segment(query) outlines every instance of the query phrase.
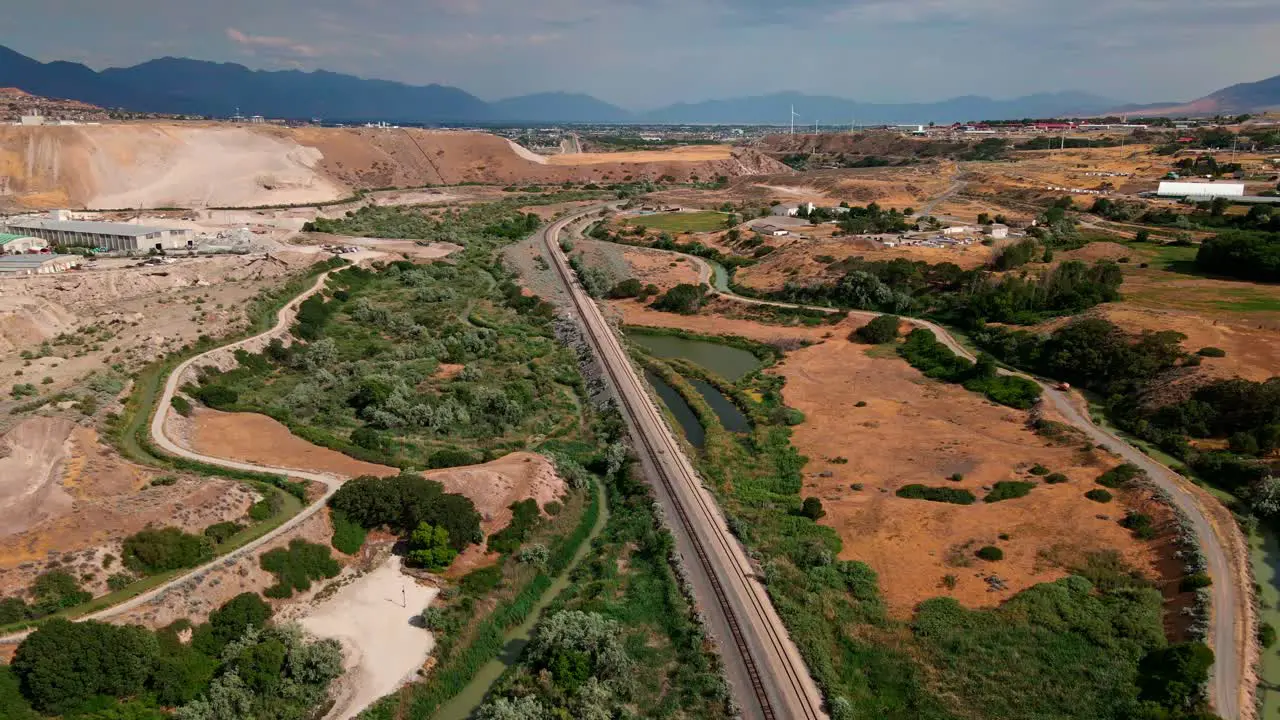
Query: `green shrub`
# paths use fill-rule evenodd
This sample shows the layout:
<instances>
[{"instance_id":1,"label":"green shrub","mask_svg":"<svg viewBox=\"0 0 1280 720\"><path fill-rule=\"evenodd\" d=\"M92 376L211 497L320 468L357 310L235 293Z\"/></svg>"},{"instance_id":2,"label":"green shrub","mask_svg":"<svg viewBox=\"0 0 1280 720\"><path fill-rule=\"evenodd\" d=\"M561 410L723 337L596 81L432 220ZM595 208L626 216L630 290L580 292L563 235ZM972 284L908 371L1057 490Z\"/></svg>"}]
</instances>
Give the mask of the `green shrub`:
<instances>
[{"instance_id":1,"label":"green shrub","mask_svg":"<svg viewBox=\"0 0 1280 720\"><path fill-rule=\"evenodd\" d=\"M706 297L706 286L694 285L685 283L677 285L656 299L651 307L658 310L688 315L696 314L701 309Z\"/></svg>"},{"instance_id":2,"label":"green shrub","mask_svg":"<svg viewBox=\"0 0 1280 720\"><path fill-rule=\"evenodd\" d=\"M360 551L366 539L366 530L358 524L350 521L341 510L331 510L330 516L333 528L331 543L334 548L347 555L355 555Z\"/></svg>"},{"instance_id":3,"label":"green shrub","mask_svg":"<svg viewBox=\"0 0 1280 720\"><path fill-rule=\"evenodd\" d=\"M531 498L509 505L512 512L512 520L506 527L490 536L487 543L487 549L492 552L507 554L515 552L529 535L538 525L541 517L535 500Z\"/></svg>"},{"instance_id":4,"label":"green shrub","mask_svg":"<svg viewBox=\"0 0 1280 720\"><path fill-rule=\"evenodd\" d=\"M1049 474L1050 470L1042 465L1037 463L1029 471L1030 474L1037 476L1044 476Z\"/></svg>"},{"instance_id":5,"label":"green shrub","mask_svg":"<svg viewBox=\"0 0 1280 720\"><path fill-rule=\"evenodd\" d=\"M992 503L1010 499L1020 498L1028 495L1035 486L1035 484L1030 482L1014 481L1001 481L994 484L992 490L983 499L985 503Z\"/></svg>"},{"instance_id":6,"label":"green shrub","mask_svg":"<svg viewBox=\"0 0 1280 720\"><path fill-rule=\"evenodd\" d=\"M900 318L894 315L879 315L861 327L855 330L849 339L875 345L891 342L898 337Z\"/></svg>"},{"instance_id":7,"label":"green shrub","mask_svg":"<svg viewBox=\"0 0 1280 720\"><path fill-rule=\"evenodd\" d=\"M613 299L618 299L633 298L641 295L644 291L644 287L638 279L633 278L629 278L616 284L606 293L606 297Z\"/></svg>"},{"instance_id":8,"label":"green shrub","mask_svg":"<svg viewBox=\"0 0 1280 720\"><path fill-rule=\"evenodd\" d=\"M910 484L898 489L895 494L899 497L911 499L919 499L963 505L969 505L974 503L976 498L969 490L944 487L933 487L920 484Z\"/></svg>"},{"instance_id":9,"label":"green shrub","mask_svg":"<svg viewBox=\"0 0 1280 720\"><path fill-rule=\"evenodd\" d=\"M181 415L185 417L189 417L193 411L193 406L186 398L176 395L171 398L171 406Z\"/></svg>"},{"instance_id":10,"label":"green shrub","mask_svg":"<svg viewBox=\"0 0 1280 720\"><path fill-rule=\"evenodd\" d=\"M1111 489L1120 489L1128 486L1131 481L1144 474L1140 468L1135 465L1129 463L1125 463L1105 472L1096 479L1097 483Z\"/></svg>"},{"instance_id":11,"label":"green shrub","mask_svg":"<svg viewBox=\"0 0 1280 720\"><path fill-rule=\"evenodd\" d=\"M1277 637L1277 632L1274 626L1267 622L1263 622L1259 624L1258 633L1258 641L1264 649L1268 649L1275 644Z\"/></svg>"},{"instance_id":12,"label":"green shrub","mask_svg":"<svg viewBox=\"0 0 1280 720\"><path fill-rule=\"evenodd\" d=\"M502 569L500 564L475 570L462 577L459 582L459 587L463 593L473 596L482 596L487 594L502 582Z\"/></svg>"},{"instance_id":13,"label":"green shrub","mask_svg":"<svg viewBox=\"0 0 1280 720\"><path fill-rule=\"evenodd\" d=\"M479 463L481 459L471 452L466 450L450 447L433 452L428 458L427 464L428 468L437 469L471 465Z\"/></svg>"},{"instance_id":14,"label":"green shrub","mask_svg":"<svg viewBox=\"0 0 1280 720\"><path fill-rule=\"evenodd\" d=\"M245 526L232 521L226 521L207 526L202 533L216 544L222 544L235 535L245 529Z\"/></svg>"},{"instance_id":15,"label":"green shrub","mask_svg":"<svg viewBox=\"0 0 1280 720\"><path fill-rule=\"evenodd\" d=\"M173 475L163 475L155 478L150 481L149 485L153 487L172 486L178 482L177 476Z\"/></svg>"},{"instance_id":16,"label":"green shrub","mask_svg":"<svg viewBox=\"0 0 1280 720\"><path fill-rule=\"evenodd\" d=\"M224 386L213 384L215 385L203 385L196 389L194 393L195 398L207 406L215 409L232 410L239 399L238 393Z\"/></svg>"},{"instance_id":17,"label":"green shrub","mask_svg":"<svg viewBox=\"0 0 1280 720\"><path fill-rule=\"evenodd\" d=\"M295 538L290 543L287 549L279 548L264 554L260 559L261 567L276 576L277 583L262 593L270 598L287 598L292 596L294 590L303 591L310 589L313 580L331 578L337 575L341 569L338 563L334 560L328 547L311 543Z\"/></svg>"},{"instance_id":18,"label":"green shrub","mask_svg":"<svg viewBox=\"0 0 1280 720\"><path fill-rule=\"evenodd\" d=\"M976 551L975 555L979 558L986 561L993 562L1002 560L1004 556L1003 551L997 547L988 545L983 547Z\"/></svg>"},{"instance_id":19,"label":"green shrub","mask_svg":"<svg viewBox=\"0 0 1280 720\"><path fill-rule=\"evenodd\" d=\"M125 538L123 545L123 564L131 570L145 574L153 574L197 566L213 557L213 543L207 538L186 533L175 527L168 527L160 529L147 529Z\"/></svg>"},{"instance_id":20,"label":"green shrub","mask_svg":"<svg viewBox=\"0 0 1280 720\"><path fill-rule=\"evenodd\" d=\"M1212 584L1212 580L1206 573L1195 573L1185 576L1180 583L1180 590L1183 592L1189 592L1208 587Z\"/></svg>"},{"instance_id":21,"label":"green shrub","mask_svg":"<svg viewBox=\"0 0 1280 720\"><path fill-rule=\"evenodd\" d=\"M1051 473L1043 478L1044 483L1049 484L1060 484L1068 482L1069 478L1063 473Z\"/></svg>"},{"instance_id":22,"label":"green shrub","mask_svg":"<svg viewBox=\"0 0 1280 720\"><path fill-rule=\"evenodd\" d=\"M282 500L276 493L272 492L263 499L253 504L248 511L249 518L257 523L271 519L279 510L282 506Z\"/></svg>"},{"instance_id":23,"label":"green shrub","mask_svg":"<svg viewBox=\"0 0 1280 720\"><path fill-rule=\"evenodd\" d=\"M802 506L800 512L801 515L815 521L825 516L825 511L819 498L815 497L808 497L803 500Z\"/></svg>"},{"instance_id":24,"label":"green shrub","mask_svg":"<svg viewBox=\"0 0 1280 720\"><path fill-rule=\"evenodd\" d=\"M1109 503L1113 498L1112 494L1106 490L1100 489L1094 489L1085 493L1085 497L1093 501L1100 503Z\"/></svg>"},{"instance_id":25,"label":"green shrub","mask_svg":"<svg viewBox=\"0 0 1280 720\"><path fill-rule=\"evenodd\" d=\"M1148 540L1153 539L1156 535L1156 530L1154 526L1152 517L1146 514L1130 510L1120 522L1121 526L1132 531L1135 536L1144 540Z\"/></svg>"},{"instance_id":26,"label":"green shrub","mask_svg":"<svg viewBox=\"0 0 1280 720\"><path fill-rule=\"evenodd\" d=\"M1197 351L1197 355L1204 357L1208 357L1219 358L1224 357L1227 355L1226 351L1216 347L1208 346L1210 347L1203 347Z\"/></svg>"},{"instance_id":27,"label":"green shrub","mask_svg":"<svg viewBox=\"0 0 1280 720\"><path fill-rule=\"evenodd\" d=\"M138 579L129 572L119 572L110 575L107 580L107 585L111 591L118 591L123 589L134 583Z\"/></svg>"},{"instance_id":28,"label":"green shrub","mask_svg":"<svg viewBox=\"0 0 1280 720\"><path fill-rule=\"evenodd\" d=\"M948 479L953 482L962 482L964 479L964 474L957 472L949 476Z\"/></svg>"},{"instance_id":29,"label":"green shrub","mask_svg":"<svg viewBox=\"0 0 1280 720\"><path fill-rule=\"evenodd\" d=\"M43 614L62 609L76 606L92 599L92 594L81 589L79 581L69 573L58 570L50 570L36 577L31 587L31 592Z\"/></svg>"}]
</instances>

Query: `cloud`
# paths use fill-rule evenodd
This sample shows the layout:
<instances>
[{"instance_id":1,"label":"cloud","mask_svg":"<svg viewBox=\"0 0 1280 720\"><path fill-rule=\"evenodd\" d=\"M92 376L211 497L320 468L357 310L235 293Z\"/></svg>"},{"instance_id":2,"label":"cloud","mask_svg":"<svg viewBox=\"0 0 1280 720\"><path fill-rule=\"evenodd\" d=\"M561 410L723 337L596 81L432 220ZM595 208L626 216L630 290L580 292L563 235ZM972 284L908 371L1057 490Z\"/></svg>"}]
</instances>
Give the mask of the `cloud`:
<instances>
[{"instance_id":1,"label":"cloud","mask_svg":"<svg viewBox=\"0 0 1280 720\"><path fill-rule=\"evenodd\" d=\"M318 57L321 53L314 46L302 43L286 37L276 36L252 35L229 26L226 30L226 37L250 54L257 54L258 49L272 55L288 54L306 58Z\"/></svg>"}]
</instances>

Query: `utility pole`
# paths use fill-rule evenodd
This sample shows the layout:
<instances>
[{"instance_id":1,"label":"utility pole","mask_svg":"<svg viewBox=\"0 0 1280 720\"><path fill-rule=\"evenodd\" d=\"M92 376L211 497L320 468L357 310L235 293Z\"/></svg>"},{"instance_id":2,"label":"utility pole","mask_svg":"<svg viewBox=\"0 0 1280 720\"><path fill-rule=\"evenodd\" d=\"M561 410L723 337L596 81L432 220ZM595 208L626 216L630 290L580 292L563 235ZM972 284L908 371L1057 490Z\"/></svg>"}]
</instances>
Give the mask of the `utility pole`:
<instances>
[{"instance_id":1,"label":"utility pole","mask_svg":"<svg viewBox=\"0 0 1280 720\"><path fill-rule=\"evenodd\" d=\"M790 134L794 136L794 122L796 114L794 110L794 105L792 104L790 108Z\"/></svg>"}]
</instances>

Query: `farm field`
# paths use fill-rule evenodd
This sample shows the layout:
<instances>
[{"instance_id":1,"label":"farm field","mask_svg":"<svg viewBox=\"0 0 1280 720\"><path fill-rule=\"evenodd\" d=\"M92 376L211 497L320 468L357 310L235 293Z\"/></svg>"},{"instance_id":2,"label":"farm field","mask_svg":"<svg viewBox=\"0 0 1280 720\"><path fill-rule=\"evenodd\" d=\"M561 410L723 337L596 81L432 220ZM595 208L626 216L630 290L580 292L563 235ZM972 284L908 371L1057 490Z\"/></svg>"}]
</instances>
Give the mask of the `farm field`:
<instances>
[{"instance_id":1,"label":"farm field","mask_svg":"<svg viewBox=\"0 0 1280 720\"><path fill-rule=\"evenodd\" d=\"M659 231L677 233L685 233L706 232L723 229L727 218L727 214L718 212L708 211L704 212L684 212L664 213L636 216L628 218L628 223Z\"/></svg>"}]
</instances>

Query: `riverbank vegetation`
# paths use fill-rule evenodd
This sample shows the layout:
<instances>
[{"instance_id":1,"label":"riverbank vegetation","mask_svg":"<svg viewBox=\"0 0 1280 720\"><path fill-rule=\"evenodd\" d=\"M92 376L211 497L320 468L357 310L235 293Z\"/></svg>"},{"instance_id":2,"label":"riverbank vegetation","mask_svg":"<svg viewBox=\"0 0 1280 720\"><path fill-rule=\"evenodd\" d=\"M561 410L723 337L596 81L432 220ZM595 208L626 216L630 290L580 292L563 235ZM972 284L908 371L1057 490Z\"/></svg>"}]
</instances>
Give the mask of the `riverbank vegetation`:
<instances>
[{"instance_id":1,"label":"riverbank vegetation","mask_svg":"<svg viewBox=\"0 0 1280 720\"><path fill-rule=\"evenodd\" d=\"M1197 667L1165 661L1187 649L1198 657L1208 650L1201 645L1169 646L1162 632L1162 597L1145 582L1122 573L1103 577L1083 566L1070 578L1029 588L998 608L969 611L947 597L923 602L907 622L888 616L873 570L861 562L838 560L842 544L835 532L804 515L801 493L805 460L792 446L781 393L783 378L755 372L732 386L732 399L751 415L754 430L745 439L724 429L699 394L675 373L663 376L694 409L706 429L704 449L696 455L701 474L718 491L731 529L762 567L770 595L825 696L830 716L840 719L865 717L949 720L968 717L979 707L983 716L1019 718L1201 718L1203 680ZM1012 487L995 494L991 501L1018 496L1024 488ZM1161 680L1168 672L1179 677L1177 688Z\"/></svg>"},{"instance_id":2,"label":"riverbank vegetation","mask_svg":"<svg viewBox=\"0 0 1280 720\"><path fill-rule=\"evenodd\" d=\"M232 599L211 614L208 622L195 626L183 619L155 632L139 626L119 626L91 621L73 623L60 618L46 623L21 642L9 667L0 668L0 709L6 718L33 719L57 715L65 720L160 720L169 716L181 720L221 720L234 717L273 718L279 720L312 716L327 698L328 685L342 673L342 651L336 640L308 640L296 626L270 624L271 608L256 595L247 592Z\"/></svg>"},{"instance_id":3,"label":"riverbank vegetation","mask_svg":"<svg viewBox=\"0 0 1280 720\"><path fill-rule=\"evenodd\" d=\"M528 446L528 438L569 437L577 430L577 376L574 355L555 340L551 305L521 293L496 258L496 249L528 231L527 217L508 203L495 203L420 221L466 245L454 263L419 265L401 261L366 269L352 268L333 275L325 291L304 302L293 333L307 344L272 343L260 354L238 353L239 367L223 372L207 368L191 394L206 404L224 410L261 412L280 420L305 439L369 461L403 467L441 467L476 463ZM442 373L442 364L462 365L461 371Z\"/></svg>"},{"instance_id":4,"label":"riverbank vegetation","mask_svg":"<svg viewBox=\"0 0 1280 720\"><path fill-rule=\"evenodd\" d=\"M521 661L503 676L476 717L501 719L512 706L525 706L526 717L558 716L585 718L625 716L626 708L644 707L646 717L728 718L729 697L718 657L708 647L705 627L698 622L671 534L663 526L651 490L630 461L611 470L607 459L599 458L589 466L604 473L611 516L592 553L575 573L574 581L545 612ZM613 427L620 427L620 419L613 413Z\"/></svg>"}]
</instances>

